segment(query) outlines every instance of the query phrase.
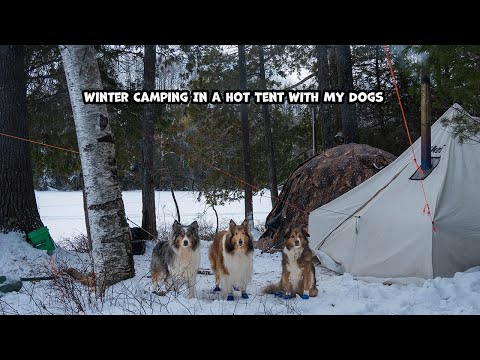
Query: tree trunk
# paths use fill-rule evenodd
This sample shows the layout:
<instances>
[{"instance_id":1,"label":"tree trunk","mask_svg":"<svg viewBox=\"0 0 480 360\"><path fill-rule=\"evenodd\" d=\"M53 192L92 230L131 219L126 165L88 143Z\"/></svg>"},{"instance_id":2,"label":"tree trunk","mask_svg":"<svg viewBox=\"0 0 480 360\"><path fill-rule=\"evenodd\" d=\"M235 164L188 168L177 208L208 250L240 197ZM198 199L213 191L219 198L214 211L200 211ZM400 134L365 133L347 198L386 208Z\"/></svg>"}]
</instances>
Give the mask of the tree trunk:
<instances>
[{"instance_id":1,"label":"tree trunk","mask_svg":"<svg viewBox=\"0 0 480 360\"><path fill-rule=\"evenodd\" d=\"M34 191L31 161L30 144L26 141L0 136L0 232L7 232L16 231L28 233L43 226L37 207ZM26 113L26 93L24 59L24 46L2 45L0 49L0 132L6 134L24 138L28 138L28 127Z\"/></svg>"},{"instance_id":2,"label":"tree trunk","mask_svg":"<svg viewBox=\"0 0 480 360\"><path fill-rule=\"evenodd\" d=\"M381 86L381 82L380 75L381 77L380 64L380 45L375 45L375 70L376 82L376 86L375 90L377 91L381 91L382 90ZM382 136L384 137L387 135L386 132L384 109L383 107L379 107L378 106L380 115L379 118L380 127Z\"/></svg>"},{"instance_id":3,"label":"tree trunk","mask_svg":"<svg viewBox=\"0 0 480 360\"><path fill-rule=\"evenodd\" d=\"M274 155L273 136L273 131L269 111L268 104L263 104L262 107L264 116L265 138L267 163L269 171L270 179L270 187L272 207L274 206L276 201L278 197L278 189L276 169L275 159ZM260 78L260 82L261 90L267 90L265 71L264 51L262 44L259 47L259 56Z\"/></svg>"},{"instance_id":4,"label":"tree trunk","mask_svg":"<svg viewBox=\"0 0 480 360\"><path fill-rule=\"evenodd\" d=\"M338 82L337 68L336 57L335 45L332 45L327 48L329 71L329 81L330 89L339 89ZM334 138L334 144L338 145L335 140L335 135L342 129L341 122L341 118L339 106L331 106L332 121Z\"/></svg>"},{"instance_id":5,"label":"tree trunk","mask_svg":"<svg viewBox=\"0 0 480 360\"><path fill-rule=\"evenodd\" d=\"M322 130L323 148L326 149L330 148L334 146L333 139L333 127L331 114L329 105L320 103L319 106L319 113L320 121L322 125ZM321 93L329 88L329 80L328 76L329 74L327 53L327 49L326 45L316 45L317 55L318 77L318 88Z\"/></svg>"},{"instance_id":6,"label":"tree trunk","mask_svg":"<svg viewBox=\"0 0 480 360\"><path fill-rule=\"evenodd\" d=\"M94 268L96 275L96 286L97 294L103 295L106 287L134 276L134 266L132 252L131 237L126 219L123 201L117 175L114 141L105 104L84 104L82 96L82 90L102 90L102 85L96 55L93 46L79 45L60 46L74 118L78 143L88 210L88 218L92 240Z\"/></svg>"},{"instance_id":7,"label":"tree trunk","mask_svg":"<svg viewBox=\"0 0 480 360\"><path fill-rule=\"evenodd\" d=\"M83 179L83 175L84 174L80 173L80 180L82 188L82 194L83 202L84 214L86 223L87 239L88 239L89 251L92 251L92 241L89 223L88 212L87 200L84 183Z\"/></svg>"},{"instance_id":8,"label":"tree trunk","mask_svg":"<svg viewBox=\"0 0 480 360\"><path fill-rule=\"evenodd\" d=\"M153 153L154 131L154 109L152 104L144 104L143 125L142 161L142 228L151 234L157 236L155 209L154 179L153 174ZM156 53L156 45L144 45L144 77L143 90L154 90L155 85Z\"/></svg>"},{"instance_id":9,"label":"tree trunk","mask_svg":"<svg viewBox=\"0 0 480 360\"><path fill-rule=\"evenodd\" d=\"M251 165L249 149L249 132L248 109L247 104L240 104L241 123L242 133L243 156L244 166L244 179L247 184L252 184L252 180ZM245 52L245 45L238 45L239 63L239 80L240 91L244 91L247 90L246 59ZM245 217L248 221L253 230L253 213L252 190L251 186L245 184Z\"/></svg>"},{"instance_id":10,"label":"tree trunk","mask_svg":"<svg viewBox=\"0 0 480 360\"><path fill-rule=\"evenodd\" d=\"M336 45L336 56L338 80L338 85L340 90L348 92L353 90L353 84L352 63L350 47L349 45ZM345 144L353 142L358 143L358 129L355 111L355 104L348 104L346 100L341 105L342 129Z\"/></svg>"}]
</instances>

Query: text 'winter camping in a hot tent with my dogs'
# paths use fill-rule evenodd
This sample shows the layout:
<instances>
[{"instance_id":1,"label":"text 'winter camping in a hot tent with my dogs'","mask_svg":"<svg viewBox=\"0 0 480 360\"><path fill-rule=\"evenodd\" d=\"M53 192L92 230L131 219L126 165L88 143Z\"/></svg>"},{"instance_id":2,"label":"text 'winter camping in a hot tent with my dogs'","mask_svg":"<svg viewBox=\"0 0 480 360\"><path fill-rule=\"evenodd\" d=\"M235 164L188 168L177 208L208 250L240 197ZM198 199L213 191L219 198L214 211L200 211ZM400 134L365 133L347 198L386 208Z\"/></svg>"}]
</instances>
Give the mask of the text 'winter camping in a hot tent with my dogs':
<instances>
[{"instance_id":1,"label":"text 'winter camping in a hot tent with my dogs'","mask_svg":"<svg viewBox=\"0 0 480 360\"><path fill-rule=\"evenodd\" d=\"M480 173L479 81L470 71L480 66L480 46L396 45L195 45L189 46L157 45L0 45L0 254L0 314L480 314L480 209L476 181Z\"/></svg>"}]
</instances>

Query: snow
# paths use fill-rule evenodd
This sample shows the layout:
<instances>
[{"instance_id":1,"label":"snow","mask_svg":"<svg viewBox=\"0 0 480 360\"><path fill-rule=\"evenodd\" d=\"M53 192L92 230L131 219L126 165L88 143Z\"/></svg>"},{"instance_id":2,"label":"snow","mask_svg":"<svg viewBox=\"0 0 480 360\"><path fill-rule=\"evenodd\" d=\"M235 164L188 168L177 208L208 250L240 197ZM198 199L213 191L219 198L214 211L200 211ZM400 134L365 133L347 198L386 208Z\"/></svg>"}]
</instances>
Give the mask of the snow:
<instances>
[{"instance_id":1,"label":"snow","mask_svg":"<svg viewBox=\"0 0 480 360\"><path fill-rule=\"evenodd\" d=\"M36 197L40 215L45 225L56 242L61 242L62 238L69 238L86 232L84 216L82 191L69 192L59 191L35 191ZM199 203L197 197L198 193L183 191L176 191L175 195L180 211L182 223L190 223L199 218L215 226L216 221L214 212L205 202L203 197ZM156 191L155 196L157 220L157 226L164 224L171 225L176 218L176 210L172 196L169 191ZM127 217L136 224L141 225L142 202L141 197L141 190L137 191L128 191L122 193ZM244 201L235 201L225 205L219 205L215 207L219 216L219 223L225 227L231 218L239 224L244 218ZM253 204L255 224L263 224L271 208L271 200L267 191L264 196L256 195ZM254 231L254 235L260 236L262 234ZM134 223L129 223L130 227L135 227Z\"/></svg>"},{"instance_id":2,"label":"snow","mask_svg":"<svg viewBox=\"0 0 480 360\"><path fill-rule=\"evenodd\" d=\"M154 242L148 242L145 255L134 256L136 272L135 277L114 285L108 289L103 301L96 300L84 285L76 284L70 297L66 296L60 281L24 282L21 291L0 294L0 314L77 314L292 314L480 314L480 267L476 267L450 278L437 278L428 280L421 284L400 284L386 285L358 280L347 274L340 276L322 267L316 267L318 297L305 300L298 297L289 301L260 293L261 287L271 282L278 282L281 274L281 253L269 254L255 250L253 280L247 290L250 299L242 299L238 291L234 292L235 301L227 302L220 293L212 293L214 279L212 275L198 274L196 287L197 298L187 299L184 294L169 293L165 296L158 296L150 293L149 264ZM19 277L50 275L52 267L72 266L84 272L89 263L88 255L69 252L60 248L55 249L52 263L45 251L34 249L18 233L0 234L0 275ZM43 220L50 230L57 243L60 236L67 236L84 231L82 199L80 192L37 192L37 198ZM177 192L183 222L188 223L205 211L205 204L196 202L196 195L185 192ZM131 191L123 193L127 215L134 221L140 223L141 191ZM175 209L169 193L157 193L160 206L160 218L165 220L170 228L175 215ZM241 222L243 215L243 202L237 202L216 208L224 224L231 218ZM256 196L254 207L256 223L261 223L271 207L269 198ZM209 268L208 253L210 242L201 241L201 268ZM210 208L203 216L209 221L215 218Z\"/></svg>"}]
</instances>

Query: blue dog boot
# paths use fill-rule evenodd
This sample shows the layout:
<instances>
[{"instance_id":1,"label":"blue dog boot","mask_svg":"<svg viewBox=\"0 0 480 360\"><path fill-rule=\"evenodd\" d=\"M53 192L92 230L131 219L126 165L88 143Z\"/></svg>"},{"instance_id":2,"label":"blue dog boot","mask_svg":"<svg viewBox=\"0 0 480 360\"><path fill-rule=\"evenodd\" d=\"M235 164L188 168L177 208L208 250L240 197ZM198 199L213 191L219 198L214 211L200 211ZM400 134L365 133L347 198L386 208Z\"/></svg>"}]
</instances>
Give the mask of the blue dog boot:
<instances>
[{"instance_id":1,"label":"blue dog boot","mask_svg":"<svg viewBox=\"0 0 480 360\"><path fill-rule=\"evenodd\" d=\"M233 301L234 299L233 294L228 294L227 299L227 301Z\"/></svg>"},{"instance_id":2,"label":"blue dog boot","mask_svg":"<svg viewBox=\"0 0 480 360\"><path fill-rule=\"evenodd\" d=\"M309 299L309 294L307 293L303 293L305 294L301 295L301 298L304 299Z\"/></svg>"},{"instance_id":3,"label":"blue dog boot","mask_svg":"<svg viewBox=\"0 0 480 360\"><path fill-rule=\"evenodd\" d=\"M276 291L274 294L275 297L283 297L283 291Z\"/></svg>"},{"instance_id":4,"label":"blue dog boot","mask_svg":"<svg viewBox=\"0 0 480 360\"><path fill-rule=\"evenodd\" d=\"M216 292L221 291L221 290L217 284L213 291Z\"/></svg>"},{"instance_id":5,"label":"blue dog boot","mask_svg":"<svg viewBox=\"0 0 480 360\"><path fill-rule=\"evenodd\" d=\"M291 295L287 293L288 294L285 294L283 298L287 300L292 298L292 296Z\"/></svg>"},{"instance_id":6,"label":"blue dog boot","mask_svg":"<svg viewBox=\"0 0 480 360\"><path fill-rule=\"evenodd\" d=\"M249 297L247 293L246 292L242 292L241 295L243 299L248 299Z\"/></svg>"}]
</instances>

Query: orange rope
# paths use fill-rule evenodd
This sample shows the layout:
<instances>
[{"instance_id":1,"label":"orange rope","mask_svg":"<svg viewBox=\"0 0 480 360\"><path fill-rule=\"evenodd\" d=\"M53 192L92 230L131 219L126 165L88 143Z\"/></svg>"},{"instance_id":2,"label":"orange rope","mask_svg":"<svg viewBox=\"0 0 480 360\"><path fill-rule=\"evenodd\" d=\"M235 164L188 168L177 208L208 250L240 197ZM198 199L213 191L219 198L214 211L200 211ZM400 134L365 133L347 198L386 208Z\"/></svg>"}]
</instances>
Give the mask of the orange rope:
<instances>
[{"instance_id":1,"label":"orange rope","mask_svg":"<svg viewBox=\"0 0 480 360\"><path fill-rule=\"evenodd\" d=\"M39 142L32 140L15 136L3 133L0 133L1 136L3 136L7 137L24 141L36 144L42 145L42 146L54 148L59 149L65 151L74 153L79 154L79 152L75 150L68 149L52 145L47 144L45 143Z\"/></svg>"},{"instance_id":2,"label":"orange rope","mask_svg":"<svg viewBox=\"0 0 480 360\"><path fill-rule=\"evenodd\" d=\"M423 173L423 169L418 164L416 156L414 151L413 144L410 134L405 114L398 87L397 84L389 52L387 45L384 45L384 48L389 66L390 71L393 83L396 93L401 112L407 134L409 140L411 151L412 149L413 159L417 170ZM423 194L425 201L425 205L422 212L425 212L425 207L428 211L428 214L430 218L434 232L436 232L436 228L431 214L430 207L427 197L423 182L423 181L420 177L420 182Z\"/></svg>"},{"instance_id":3,"label":"orange rope","mask_svg":"<svg viewBox=\"0 0 480 360\"><path fill-rule=\"evenodd\" d=\"M259 187L249 183L242 179L225 171L210 163L197 156L196 156L191 153L189 154L184 150L170 143L169 144L171 147L181 151L186 155L214 169L219 172L236 180L243 184L248 186L260 192L262 189ZM261 195L267 197L272 198L303 213L307 215L310 213L284 200L282 200L278 197L271 195ZM337 211L322 209L323 210L331 212L335 212ZM349 214L344 214L347 215Z\"/></svg>"}]
</instances>

